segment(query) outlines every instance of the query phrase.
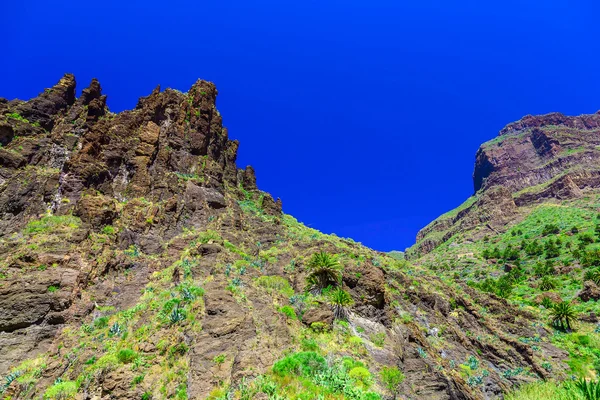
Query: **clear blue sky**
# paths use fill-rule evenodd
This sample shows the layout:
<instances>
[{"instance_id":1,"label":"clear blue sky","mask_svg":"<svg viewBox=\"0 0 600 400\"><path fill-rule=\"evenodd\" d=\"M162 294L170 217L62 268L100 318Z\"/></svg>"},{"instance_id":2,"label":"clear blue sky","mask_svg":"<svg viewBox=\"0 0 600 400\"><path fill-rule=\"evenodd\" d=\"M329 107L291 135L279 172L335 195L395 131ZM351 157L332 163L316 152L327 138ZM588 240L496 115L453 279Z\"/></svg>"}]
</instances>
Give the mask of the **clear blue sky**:
<instances>
[{"instance_id":1,"label":"clear blue sky","mask_svg":"<svg viewBox=\"0 0 600 400\"><path fill-rule=\"evenodd\" d=\"M226 1L146 1L55 2L26 0L3 5L0 97L28 98L54 83L67 71L75 74L81 90L94 76L100 80L113 112L134 107L139 96L146 95L158 84L186 91L198 77L216 82L220 93L218 104L231 137L241 142L238 166L254 165L260 187L283 199L284 211L315 228L359 241L379 250L403 249L413 243L417 230L442 213L458 205L471 194L474 156L479 144L494 137L504 125L525 115L560 111L567 114L592 113L600 109L600 10L596 1L372 1Z\"/></svg>"}]
</instances>

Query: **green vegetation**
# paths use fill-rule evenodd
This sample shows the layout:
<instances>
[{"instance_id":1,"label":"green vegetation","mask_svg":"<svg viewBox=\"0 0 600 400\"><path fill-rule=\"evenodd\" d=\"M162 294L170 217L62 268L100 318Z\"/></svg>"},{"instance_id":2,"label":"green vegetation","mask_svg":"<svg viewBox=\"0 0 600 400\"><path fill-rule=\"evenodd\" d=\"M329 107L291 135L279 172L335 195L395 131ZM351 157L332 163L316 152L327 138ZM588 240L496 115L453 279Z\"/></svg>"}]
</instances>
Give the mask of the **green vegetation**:
<instances>
[{"instance_id":1,"label":"green vegetation","mask_svg":"<svg viewBox=\"0 0 600 400\"><path fill-rule=\"evenodd\" d=\"M138 358L138 354L134 351L130 349L121 349L117 354L117 358L120 362L124 364L128 364L132 362L136 359Z\"/></svg>"},{"instance_id":2,"label":"green vegetation","mask_svg":"<svg viewBox=\"0 0 600 400\"><path fill-rule=\"evenodd\" d=\"M337 287L341 281L341 266L335 257L325 252L319 252L314 254L313 254L307 265L307 269L308 273L307 280L308 285L312 293L319 294L327 287Z\"/></svg>"},{"instance_id":3,"label":"green vegetation","mask_svg":"<svg viewBox=\"0 0 600 400\"><path fill-rule=\"evenodd\" d=\"M276 362L273 367L274 379L278 387L277 393L281 393L287 399L300 399L317 398L327 395L339 394L347 398L362 400L379 400L380 396L376 393L368 390L372 383L372 376L362 363L348 357L336 359L329 363L317 353L308 351L291 354Z\"/></svg>"},{"instance_id":4,"label":"green vegetation","mask_svg":"<svg viewBox=\"0 0 600 400\"><path fill-rule=\"evenodd\" d=\"M473 288L494 294L505 299L514 306L534 316L535 320L532 324L545 323L555 332L543 340L569 351L568 364L572 375L579 378L593 379L600 374L600 330L590 323L577 319L593 313L600 314L600 304L593 299L586 301L580 295L586 281L600 283L600 221L597 210L600 205L600 196L595 195L591 197L565 201L560 204L545 204L532 207L522 220L502 233L479 235L473 240L468 232L455 235L418 262L440 275L449 285L466 283ZM558 368L548 359L540 364L549 373ZM557 398L567 391L561 384L556 384L557 395L548 394L548 398ZM530 340L529 345L536 354L542 346ZM525 387L518 395L528 399ZM512 376L513 371L504 371L505 376ZM484 307L481 314L487 312Z\"/></svg>"},{"instance_id":5,"label":"green vegetation","mask_svg":"<svg viewBox=\"0 0 600 400\"><path fill-rule=\"evenodd\" d=\"M600 399L600 382L582 379L575 381L559 383L552 381L530 383L523 386L514 392L508 393L505 397L506 400L596 400Z\"/></svg>"},{"instance_id":6,"label":"green vegetation","mask_svg":"<svg viewBox=\"0 0 600 400\"><path fill-rule=\"evenodd\" d=\"M36 234L41 234L53 232L58 229L75 229L79 227L81 223L80 219L71 215L56 216L52 215L46 215L40 219L31 221L25 226L24 232L31 235Z\"/></svg>"},{"instance_id":7,"label":"green vegetation","mask_svg":"<svg viewBox=\"0 0 600 400\"><path fill-rule=\"evenodd\" d=\"M291 287L287 279L279 276L269 276L265 275L257 278L255 280L256 285L263 288L267 289L270 294L274 293L278 293L286 297L290 297L294 295L294 291Z\"/></svg>"},{"instance_id":8,"label":"green vegetation","mask_svg":"<svg viewBox=\"0 0 600 400\"><path fill-rule=\"evenodd\" d=\"M48 388L44 394L44 399L53 400L63 400L74 399L77 392L77 386L76 382L70 381L63 382L58 382Z\"/></svg>"},{"instance_id":9,"label":"green vegetation","mask_svg":"<svg viewBox=\"0 0 600 400\"><path fill-rule=\"evenodd\" d=\"M405 377L403 373L396 367L383 367L380 372L380 376L383 383L385 387L392 395L395 400L400 390L400 384L404 381Z\"/></svg>"},{"instance_id":10,"label":"green vegetation","mask_svg":"<svg viewBox=\"0 0 600 400\"><path fill-rule=\"evenodd\" d=\"M19 114L17 113L10 113L5 115L7 120L11 119L26 123L36 127L39 127L40 125L37 121L32 123L30 121Z\"/></svg>"},{"instance_id":11,"label":"green vegetation","mask_svg":"<svg viewBox=\"0 0 600 400\"><path fill-rule=\"evenodd\" d=\"M577 319L577 314L569 303L564 301L553 306L550 314L552 321L553 326L564 330L571 331L573 322Z\"/></svg>"},{"instance_id":12,"label":"green vegetation","mask_svg":"<svg viewBox=\"0 0 600 400\"><path fill-rule=\"evenodd\" d=\"M293 320L297 319L297 316L295 311L294 308L288 305L282 307L278 310L282 313L289 319Z\"/></svg>"},{"instance_id":13,"label":"green vegetation","mask_svg":"<svg viewBox=\"0 0 600 400\"><path fill-rule=\"evenodd\" d=\"M339 288L336 288L329 293L329 301L333 309L335 319L347 320L348 314L347 307L354 303L352 298L349 293Z\"/></svg>"}]
</instances>

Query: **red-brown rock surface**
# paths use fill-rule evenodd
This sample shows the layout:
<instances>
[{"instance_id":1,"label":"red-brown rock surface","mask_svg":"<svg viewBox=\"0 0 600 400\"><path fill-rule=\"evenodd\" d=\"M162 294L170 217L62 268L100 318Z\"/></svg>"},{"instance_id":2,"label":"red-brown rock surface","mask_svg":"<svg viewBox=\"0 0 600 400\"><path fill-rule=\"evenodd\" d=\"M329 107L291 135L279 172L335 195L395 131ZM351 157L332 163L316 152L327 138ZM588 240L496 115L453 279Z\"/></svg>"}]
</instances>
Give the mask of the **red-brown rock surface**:
<instances>
[{"instance_id":1,"label":"red-brown rock surface","mask_svg":"<svg viewBox=\"0 0 600 400\"><path fill-rule=\"evenodd\" d=\"M468 232L476 227L485 226L488 233L504 230L506 226L519 218L521 208L546 201L580 198L586 190L600 188L600 113L571 117L556 113L538 116L527 116L503 128L497 138L482 145L477 152L473 177L475 194L473 198L458 209L440 217L424 228L417 234L417 245L409 252L413 255L427 253L459 232ZM478 237L485 235L485 229L477 233Z\"/></svg>"}]
</instances>

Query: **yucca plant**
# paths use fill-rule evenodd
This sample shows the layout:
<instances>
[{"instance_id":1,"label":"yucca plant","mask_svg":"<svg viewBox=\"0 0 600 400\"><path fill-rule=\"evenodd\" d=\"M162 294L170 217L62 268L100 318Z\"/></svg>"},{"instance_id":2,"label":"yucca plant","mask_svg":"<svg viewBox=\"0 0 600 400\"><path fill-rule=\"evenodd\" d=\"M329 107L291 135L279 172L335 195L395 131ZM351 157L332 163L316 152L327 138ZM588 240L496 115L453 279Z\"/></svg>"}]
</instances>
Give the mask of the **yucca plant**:
<instances>
[{"instance_id":1,"label":"yucca plant","mask_svg":"<svg viewBox=\"0 0 600 400\"><path fill-rule=\"evenodd\" d=\"M322 290L330 286L337 287L341 282L341 266L335 257L325 252L319 252L314 254L313 254L307 265L307 270L309 274L307 277L307 281L310 291L314 294L320 294Z\"/></svg>"},{"instance_id":2,"label":"yucca plant","mask_svg":"<svg viewBox=\"0 0 600 400\"><path fill-rule=\"evenodd\" d=\"M335 319L347 320L348 316L348 312L347 307L353 304L353 300L349 293L339 288L332 290L329 296L329 302L333 309Z\"/></svg>"},{"instance_id":3,"label":"yucca plant","mask_svg":"<svg viewBox=\"0 0 600 400\"><path fill-rule=\"evenodd\" d=\"M550 314L552 321L552 325L557 328L568 331L572 331L572 323L577 319L577 313L569 303L565 301L556 304L551 308Z\"/></svg>"}]
</instances>

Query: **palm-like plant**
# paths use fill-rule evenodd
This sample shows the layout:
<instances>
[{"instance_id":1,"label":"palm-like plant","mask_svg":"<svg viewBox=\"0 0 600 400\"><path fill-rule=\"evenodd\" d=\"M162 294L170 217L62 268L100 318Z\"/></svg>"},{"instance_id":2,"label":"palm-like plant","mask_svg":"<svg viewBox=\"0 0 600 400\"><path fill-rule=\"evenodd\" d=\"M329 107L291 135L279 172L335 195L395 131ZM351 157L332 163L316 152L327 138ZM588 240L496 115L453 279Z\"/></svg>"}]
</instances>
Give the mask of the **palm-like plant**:
<instances>
[{"instance_id":1,"label":"palm-like plant","mask_svg":"<svg viewBox=\"0 0 600 400\"><path fill-rule=\"evenodd\" d=\"M310 291L315 294L320 294L322 290L330 286L335 287L339 286L341 279L341 266L333 256L325 252L320 252L313 254L307 265L307 269L309 273L307 277L307 281Z\"/></svg>"},{"instance_id":2,"label":"palm-like plant","mask_svg":"<svg viewBox=\"0 0 600 400\"><path fill-rule=\"evenodd\" d=\"M600 270L598 269L593 269L585 272L584 277L584 281L592 280L595 284L600 285Z\"/></svg>"},{"instance_id":3,"label":"palm-like plant","mask_svg":"<svg viewBox=\"0 0 600 400\"><path fill-rule=\"evenodd\" d=\"M329 296L329 302L333 309L335 319L347 320L348 314L347 307L354 302L352 298L349 293L339 288L332 290Z\"/></svg>"},{"instance_id":4,"label":"palm-like plant","mask_svg":"<svg viewBox=\"0 0 600 400\"><path fill-rule=\"evenodd\" d=\"M572 329L571 325L575 321L577 317L577 313L569 303L565 301L555 304L552 308L550 314L552 321L552 325L563 330L571 331Z\"/></svg>"},{"instance_id":5,"label":"palm-like plant","mask_svg":"<svg viewBox=\"0 0 600 400\"><path fill-rule=\"evenodd\" d=\"M551 290L556 288L556 282L549 276L544 276L541 280L540 285L541 286L539 286L542 291L546 291Z\"/></svg>"}]
</instances>

